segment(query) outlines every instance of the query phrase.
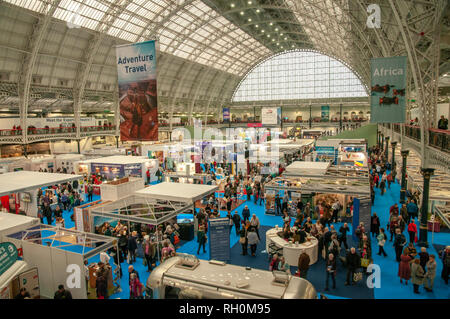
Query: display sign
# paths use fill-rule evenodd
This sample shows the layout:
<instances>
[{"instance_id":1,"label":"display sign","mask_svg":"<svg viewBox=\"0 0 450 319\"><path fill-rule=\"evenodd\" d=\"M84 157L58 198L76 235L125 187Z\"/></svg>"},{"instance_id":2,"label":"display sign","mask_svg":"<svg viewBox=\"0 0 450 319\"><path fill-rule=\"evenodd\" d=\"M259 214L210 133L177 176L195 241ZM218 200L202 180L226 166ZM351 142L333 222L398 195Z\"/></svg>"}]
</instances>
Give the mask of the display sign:
<instances>
[{"instance_id":1,"label":"display sign","mask_svg":"<svg viewBox=\"0 0 450 319\"><path fill-rule=\"evenodd\" d=\"M358 225L362 222L364 225L365 229L369 229L371 224L370 225L371 219L371 199L367 196L362 196L359 198L353 198L353 203L352 234L353 240L357 241L358 239L356 235L356 229Z\"/></svg>"},{"instance_id":2,"label":"display sign","mask_svg":"<svg viewBox=\"0 0 450 319\"><path fill-rule=\"evenodd\" d=\"M247 123L247 127L254 127L252 128L262 127L262 123Z\"/></svg>"},{"instance_id":3,"label":"display sign","mask_svg":"<svg viewBox=\"0 0 450 319\"><path fill-rule=\"evenodd\" d=\"M263 107L261 110L261 123L264 125L277 125L281 123L281 108L277 107Z\"/></svg>"},{"instance_id":4,"label":"display sign","mask_svg":"<svg viewBox=\"0 0 450 319\"><path fill-rule=\"evenodd\" d=\"M135 177L142 178L142 164L133 164L129 165L125 165L124 167L124 170L125 176Z\"/></svg>"},{"instance_id":5,"label":"display sign","mask_svg":"<svg viewBox=\"0 0 450 319\"><path fill-rule=\"evenodd\" d=\"M39 128L47 128L45 127L54 128L58 128L61 126L66 128L71 127L76 123L74 117L47 117L45 118L28 118L27 121L28 126ZM0 119L0 129L4 129L6 130L11 129L15 126L20 126L20 118L19 117L15 118L6 118ZM82 127L91 126L98 126L97 120L93 117L81 117L80 122ZM58 133L58 131L51 131L48 133Z\"/></svg>"},{"instance_id":6,"label":"display sign","mask_svg":"<svg viewBox=\"0 0 450 319\"><path fill-rule=\"evenodd\" d=\"M34 268L20 274L18 280L19 278L19 284L20 288L26 288L30 295L31 300L39 297L40 295L39 277L38 272L38 268Z\"/></svg>"},{"instance_id":7,"label":"display sign","mask_svg":"<svg viewBox=\"0 0 450 319\"><path fill-rule=\"evenodd\" d=\"M338 149L332 146L317 146L315 147L316 155L319 156L325 156L330 158L333 159L333 164L337 165L338 153Z\"/></svg>"},{"instance_id":8,"label":"display sign","mask_svg":"<svg viewBox=\"0 0 450 319\"><path fill-rule=\"evenodd\" d=\"M407 59L404 55L399 57L377 58L371 60L371 110L370 123L405 123L405 99L406 83Z\"/></svg>"},{"instance_id":9,"label":"display sign","mask_svg":"<svg viewBox=\"0 0 450 319\"><path fill-rule=\"evenodd\" d=\"M0 275L1 275L5 272L17 261L18 257L18 252L16 247L13 243L9 242L3 242L5 243L0 243Z\"/></svg>"},{"instance_id":10,"label":"display sign","mask_svg":"<svg viewBox=\"0 0 450 319\"><path fill-rule=\"evenodd\" d=\"M101 176L107 180L112 180L115 178L121 178L125 176L124 166L120 164L107 164L95 163L91 163L91 170L92 174L100 174Z\"/></svg>"},{"instance_id":11,"label":"display sign","mask_svg":"<svg viewBox=\"0 0 450 319\"><path fill-rule=\"evenodd\" d=\"M228 218L216 218L209 220L209 243L210 259L214 260L227 261L231 260L230 251L230 227Z\"/></svg>"},{"instance_id":12,"label":"display sign","mask_svg":"<svg viewBox=\"0 0 450 319\"><path fill-rule=\"evenodd\" d=\"M223 108L223 121L225 122L229 122L230 120L230 109L228 108Z\"/></svg>"},{"instance_id":13,"label":"display sign","mask_svg":"<svg viewBox=\"0 0 450 319\"><path fill-rule=\"evenodd\" d=\"M116 46L116 51L120 105L120 132L122 141L137 140L141 140L154 141L158 140L158 128L156 62L156 42L155 40L138 43Z\"/></svg>"},{"instance_id":14,"label":"display sign","mask_svg":"<svg viewBox=\"0 0 450 319\"><path fill-rule=\"evenodd\" d=\"M321 106L321 120L324 121L329 121L330 107L331 106L327 105L325 106Z\"/></svg>"}]
</instances>

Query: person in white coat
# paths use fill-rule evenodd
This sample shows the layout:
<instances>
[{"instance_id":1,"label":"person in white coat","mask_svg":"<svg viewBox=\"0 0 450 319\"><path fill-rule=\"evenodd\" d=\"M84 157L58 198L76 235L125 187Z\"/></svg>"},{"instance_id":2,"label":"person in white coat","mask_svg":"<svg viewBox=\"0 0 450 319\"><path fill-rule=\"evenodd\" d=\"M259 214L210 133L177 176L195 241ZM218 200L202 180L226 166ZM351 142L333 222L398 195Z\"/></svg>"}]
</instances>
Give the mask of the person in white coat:
<instances>
[{"instance_id":1,"label":"person in white coat","mask_svg":"<svg viewBox=\"0 0 450 319\"><path fill-rule=\"evenodd\" d=\"M255 215L257 214L253 214L251 219L250 222L250 226L251 226L255 229L258 239L259 241L260 239L259 229L260 227L260 223L259 218Z\"/></svg>"}]
</instances>

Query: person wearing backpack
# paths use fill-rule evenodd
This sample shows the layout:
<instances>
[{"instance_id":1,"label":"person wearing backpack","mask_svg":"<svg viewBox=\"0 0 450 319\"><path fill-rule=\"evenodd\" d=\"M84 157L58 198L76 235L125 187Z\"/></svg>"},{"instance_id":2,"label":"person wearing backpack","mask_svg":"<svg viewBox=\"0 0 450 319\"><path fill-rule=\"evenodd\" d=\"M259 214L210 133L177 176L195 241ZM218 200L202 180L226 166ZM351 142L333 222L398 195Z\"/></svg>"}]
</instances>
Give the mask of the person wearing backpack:
<instances>
[{"instance_id":1,"label":"person wearing backpack","mask_svg":"<svg viewBox=\"0 0 450 319\"><path fill-rule=\"evenodd\" d=\"M379 249L378 255L383 255L385 258L387 255L384 249L384 246L387 240L387 236L383 228L381 228L377 237Z\"/></svg>"},{"instance_id":2,"label":"person wearing backpack","mask_svg":"<svg viewBox=\"0 0 450 319\"><path fill-rule=\"evenodd\" d=\"M399 263L401 261L401 257L400 259L404 246L406 245L407 241L404 235L402 234L400 229L398 228L396 228L395 232L396 234L393 245L394 245L395 250L396 254L396 259Z\"/></svg>"}]
</instances>

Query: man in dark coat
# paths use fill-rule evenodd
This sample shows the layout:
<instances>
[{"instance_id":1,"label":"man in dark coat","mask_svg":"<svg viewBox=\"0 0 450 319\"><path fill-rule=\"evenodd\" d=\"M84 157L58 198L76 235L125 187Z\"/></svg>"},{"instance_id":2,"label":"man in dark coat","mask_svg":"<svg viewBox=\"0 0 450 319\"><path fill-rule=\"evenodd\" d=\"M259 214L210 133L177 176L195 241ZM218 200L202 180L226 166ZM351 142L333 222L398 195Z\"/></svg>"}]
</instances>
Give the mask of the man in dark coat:
<instances>
[{"instance_id":1,"label":"man in dark coat","mask_svg":"<svg viewBox=\"0 0 450 319\"><path fill-rule=\"evenodd\" d=\"M405 237L401 232L400 228L396 228L395 233L396 231L396 235L394 241L394 246L396 254L396 259L399 263L400 261L400 257L402 253L403 249L403 248L407 242L406 238Z\"/></svg>"},{"instance_id":2,"label":"man in dark coat","mask_svg":"<svg viewBox=\"0 0 450 319\"><path fill-rule=\"evenodd\" d=\"M243 219L244 221L248 221L250 218L250 211L247 205L246 205L243 210L242 213Z\"/></svg>"},{"instance_id":3,"label":"man in dark coat","mask_svg":"<svg viewBox=\"0 0 450 319\"><path fill-rule=\"evenodd\" d=\"M356 253L356 248L352 247L346 256L347 271L347 275L345 285L350 285L350 282L353 286L355 283L353 279L356 271L356 270L361 267L361 260L360 256Z\"/></svg>"},{"instance_id":4,"label":"man in dark coat","mask_svg":"<svg viewBox=\"0 0 450 319\"><path fill-rule=\"evenodd\" d=\"M239 214L238 215L238 211L235 211L235 212L232 218L234 225L235 225L236 235L238 235L240 230L241 218Z\"/></svg>"},{"instance_id":5,"label":"man in dark coat","mask_svg":"<svg viewBox=\"0 0 450 319\"><path fill-rule=\"evenodd\" d=\"M282 215L282 209L281 200L278 193L277 195L276 193L275 200L275 215Z\"/></svg>"}]
</instances>

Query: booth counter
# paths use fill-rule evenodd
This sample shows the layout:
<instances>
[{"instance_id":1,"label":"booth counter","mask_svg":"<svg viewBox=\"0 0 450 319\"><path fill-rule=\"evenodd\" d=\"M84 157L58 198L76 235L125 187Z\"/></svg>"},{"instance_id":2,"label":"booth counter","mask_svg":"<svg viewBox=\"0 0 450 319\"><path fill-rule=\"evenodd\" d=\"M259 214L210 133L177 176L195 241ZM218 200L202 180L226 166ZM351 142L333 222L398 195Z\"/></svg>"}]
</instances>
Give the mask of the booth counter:
<instances>
[{"instance_id":1,"label":"booth counter","mask_svg":"<svg viewBox=\"0 0 450 319\"><path fill-rule=\"evenodd\" d=\"M103 183L99 185L101 197L102 201L114 201L132 194L136 191L144 188L145 184L144 179L140 178L126 177L121 179L120 179Z\"/></svg>"},{"instance_id":2,"label":"booth counter","mask_svg":"<svg viewBox=\"0 0 450 319\"><path fill-rule=\"evenodd\" d=\"M301 254L304 253L308 254L310 258L310 265L316 263L318 259L318 240L314 237L308 237L306 242L301 244L289 242L280 237L280 232L283 230L279 228L274 228L266 231L266 250L269 251L270 249L269 245L273 244L279 248L283 250L283 256L288 264L292 266L298 266L298 260Z\"/></svg>"}]
</instances>

